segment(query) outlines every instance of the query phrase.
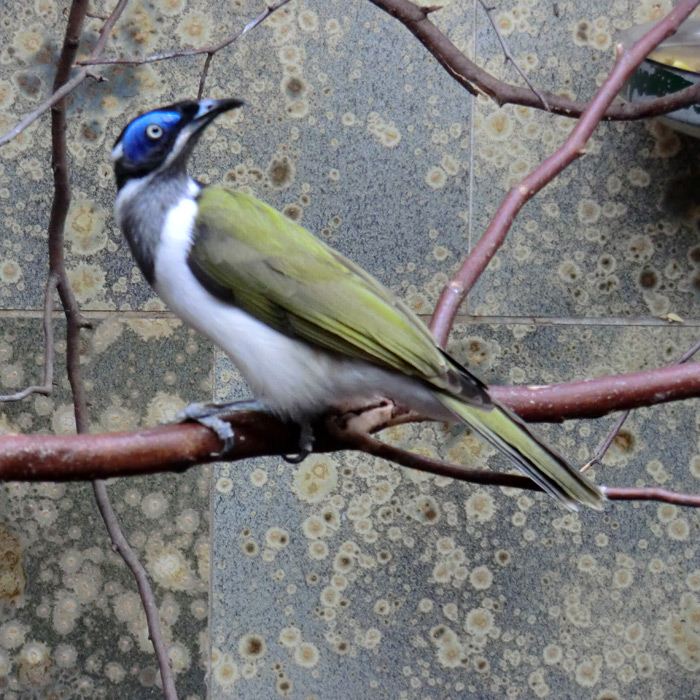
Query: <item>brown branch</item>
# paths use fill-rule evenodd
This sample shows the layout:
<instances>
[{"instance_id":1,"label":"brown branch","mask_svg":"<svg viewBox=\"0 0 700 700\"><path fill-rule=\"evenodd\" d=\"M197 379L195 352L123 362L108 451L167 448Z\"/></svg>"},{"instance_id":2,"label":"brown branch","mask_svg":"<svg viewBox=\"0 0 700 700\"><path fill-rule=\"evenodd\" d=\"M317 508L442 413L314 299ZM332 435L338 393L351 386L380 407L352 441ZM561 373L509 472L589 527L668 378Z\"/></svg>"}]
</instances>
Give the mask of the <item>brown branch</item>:
<instances>
[{"instance_id":1,"label":"brown branch","mask_svg":"<svg viewBox=\"0 0 700 700\"><path fill-rule=\"evenodd\" d=\"M205 85L209 70L214 54L209 52L206 57L200 78L199 87L198 86L197 100L202 99L203 94Z\"/></svg>"},{"instance_id":2,"label":"brown branch","mask_svg":"<svg viewBox=\"0 0 700 700\"><path fill-rule=\"evenodd\" d=\"M0 435L0 481L71 481L135 476L170 471L178 472L193 466L218 460L222 445L217 436L206 427L193 423L169 425L147 430L119 433L71 435ZM298 430L263 413L238 413L231 421L237 437L235 447L228 458L234 460L266 455L294 453L298 448ZM316 449L323 450L324 443L319 441Z\"/></svg>"},{"instance_id":3,"label":"brown branch","mask_svg":"<svg viewBox=\"0 0 700 700\"><path fill-rule=\"evenodd\" d=\"M178 471L199 463L215 461L221 449L219 440L204 426L186 424L134 432L79 436L45 436L35 437L20 435L0 436L0 480L64 481L155 473L165 470ZM531 421L559 421L571 418L593 418L629 407L645 406L700 396L700 363L692 363L625 375L604 377L566 384L537 387L513 387L493 386L489 389L495 398L517 412L523 419ZM237 436L235 449L228 458L234 460L267 455L292 454L298 448L298 433L295 427L280 422L263 413L240 413L229 419ZM341 449L337 442L323 437L322 429L317 435L315 447L320 452ZM403 413L389 422L369 421L363 428L369 432L406 421ZM409 415L411 421L421 420L420 416Z\"/></svg>"},{"instance_id":4,"label":"brown branch","mask_svg":"<svg viewBox=\"0 0 700 700\"><path fill-rule=\"evenodd\" d=\"M670 503L681 506L696 507L700 507L700 495L681 493L654 487L604 487L601 488L609 500L621 500L625 501L630 500L653 501Z\"/></svg>"},{"instance_id":5,"label":"brown branch","mask_svg":"<svg viewBox=\"0 0 700 700\"><path fill-rule=\"evenodd\" d=\"M473 469L447 463L411 453L381 442L364 433L343 433L344 442L356 449L407 467L469 483L516 488L527 490L543 491L537 484L524 475ZM677 505L700 508L700 494L687 494L654 487L611 487L601 486L607 500L640 500L673 503Z\"/></svg>"},{"instance_id":6,"label":"brown branch","mask_svg":"<svg viewBox=\"0 0 700 700\"><path fill-rule=\"evenodd\" d=\"M124 560L135 579L146 617L149 633L149 637L154 647L163 685L163 693L165 700L178 700L176 688L168 651L163 638L157 602L149 581L146 570L124 536L109 498L105 481L98 479L93 482L93 489L98 507L115 549Z\"/></svg>"},{"instance_id":7,"label":"brown branch","mask_svg":"<svg viewBox=\"0 0 700 700\"><path fill-rule=\"evenodd\" d=\"M537 484L524 475L474 469L451 464L406 451L375 439L366 433L340 431L335 434L346 446L401 465L410 468L471 483L512 487L530 490L541 490Z\"/></svg>"},{"instance_id":8,"label":"brown branch","mask_svg":"<svg viewBox=\"0 0 700 700\"><path fill-rule=\"evenodd\" d=\"M426 16L422 9L408 0L369 0L375 5L405 25L457 82L472 94L484 93L500 105L511 104L541 108L541 101L530 89L508 84L493 77L464 55ZM700 83L671 94L648 102L618 103L608 107L602 117L606 120L635 120L660 116L700 101ZM578 100L571 100L565 97L545 91L544 96L553 113L570 117L580 117L588 107L588 103Z\"/></svg>"},{"instance_id":9,"label":"brown branch","mask_svg":"<svg viewBox=\"0 0 700 700\"><path fill-rule=\"evenodd\" d=\"M179 472L199 464L219 460L220 441L209 429L197 424L181 424L128 433L62 436L41 436L11 435L0 437L0 480L45 481L59 481L133 476L162 472ZM382 443L366 435L343 433L340 439L335 431L324 432L321 426L316 427L316 452L327 452L346 449L357 449L404 466L470 483L538 490L538 486L522 475L464 468L417 455ZM252 412L235 414L231 420L236 436L236 444L226 460L233 461L255 457L293 453L298 447L298 428L278 421L268 414ZM700 507L700 497L656 488L602 487L609 500L649 500L667 502L685 506Z\"/></svg>"},{"instance_id":10,"label":"brown branch","mask_svg":"<svg viewBox=\"0 0 700 700\"><path fill-rule=\"evenodd\" d=\"M612 444L615 438L631 413L631 409L627 409L621 414L593 457L580 471L585 471L592 466L601 462L605 454ZM700 349L700 340L694 346L684 353L675 363L677 365L683 364L689 361Z\"/></svg>"},{"instance_id":11,"label":"brown branch","mask_svg":"<svg viewBox=\"0 0 700 700\"><path fill-rule=\"evenodd\" d=\"M66 273L63 243L66 219L71 199L70 174L67 153L66 127L67 123L65 95L53 103L51 128L52 138L52 168L54 179L54 195L48 231L50 281L55 280L67 321L67 373L72 392L77 431L82 434L90 432L84 384L81 377L80 358L80 329L87 325L82 317ZM178 700L173 674L159 621L157 604L144 568L124 537L109 499L105 482L98 478L93 483L93 489L98 507L114 545L135 577L146 615L150 638L153 644L158 662L166 700ZM87 10L88 0L74 0L71 6L62 50L58 62L53 89L54 95L64 90L74 63ZM112 28L129 0L121 0L103 27L92 55L99 55L103 50ZM83 78L87 76L87 69L83 69Z\"/></svg>"},{"instance_id":12,"label":"brown branch","mask_svg":"<svg viewBox=\"0 0 700 700\"><path fill-rule=\"evenodd\" d=\"M47 396L53 392L53 379L55 359L55 338L52 315L53 303L53 297L58 284L58 276L50 271L45 287L43 317L44 351L44 371L42 384L29 386L13 394L5 395L0 395L0 403L19 401L34 393Z\"/></svg>"},{"instance_id":13,"label":"brown branch","mask_svg":"<svg viewBox=\"0 0 700 700\"><path fill-rule=\"evenodd\" d=\"M501 31L493 17L492 12L495 8L487 6L485 0L477 0L486 14L489 21L497 37L502 49L504 56L506 62L510 62L518 73L522 78L530 89L538 98L543 108L547 111L552 111L544 95L532 82L527 75L522 69L513 55Z\"/></svg>"},{"instance_id":14,"label":"brown branch","mask_svg":"<svg viewBox=\"0 0 700 700\"><path fill-rule=\"evenodd\" d=\"M577 158L583 155L586 143L625 81L655 46L672 34L695 8L700 4L700 0L682 0L667 16L642 37L628 50L618 45L618 58L612 70L561 147L508 192L490 224L455 276L444 288L431 320L431 330L440 344L444 345L459 307L491 260L501 247L516 216L525 203Z\"/></svg>"},{"instance_id":15,"label":"brown branch","mask_svg":"<svg viewBox=\"0 0 700 700\"><path fill-rule=\"evenodd\" d=\"M498 401L507 405L525 420L532 422L554 422L578 418L597 418L617 411L648 406L700 396L700 363L688 363L628 374L607 376L563 384L542 386L490 386L489 393Z\"/></svg>"}]
</instances>

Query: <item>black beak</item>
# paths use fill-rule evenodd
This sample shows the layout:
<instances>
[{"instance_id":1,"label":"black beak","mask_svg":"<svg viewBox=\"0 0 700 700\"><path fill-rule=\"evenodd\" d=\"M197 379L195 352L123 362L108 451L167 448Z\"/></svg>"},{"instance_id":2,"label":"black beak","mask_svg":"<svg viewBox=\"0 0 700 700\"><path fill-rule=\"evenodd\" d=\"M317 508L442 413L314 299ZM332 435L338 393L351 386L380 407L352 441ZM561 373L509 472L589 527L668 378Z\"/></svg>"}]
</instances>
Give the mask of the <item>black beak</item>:
<instances>
[{"instance_id":1,"label":"black beak","mask_svg":"<svg viewBox=\"0 0 700 700\"><path fill-rule=\"evenodd\" d=\"M192 119L192 124L196 125L198 130L206 126L214 120L215 118L224 113L243 106L247 103L243 100L235 98L202 100L198 102L199 107L198 110Z\"/></svg>"}]
</instances>

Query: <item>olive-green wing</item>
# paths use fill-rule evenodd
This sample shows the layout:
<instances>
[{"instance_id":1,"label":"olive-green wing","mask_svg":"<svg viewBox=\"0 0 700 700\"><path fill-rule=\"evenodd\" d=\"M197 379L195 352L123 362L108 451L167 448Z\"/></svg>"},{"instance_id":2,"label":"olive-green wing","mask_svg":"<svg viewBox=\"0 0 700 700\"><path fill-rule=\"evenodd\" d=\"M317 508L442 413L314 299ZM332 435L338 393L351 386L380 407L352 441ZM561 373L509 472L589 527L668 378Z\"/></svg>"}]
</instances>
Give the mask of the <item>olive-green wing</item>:
<instances>
[{"instance_id":1,"label":"olive-green wing","mask_svg":"<svg viewBox=\"0 0 700 700\"><path fill-rule=\"evenodd\" d=\"M199 196L194 241L188 260L193 273L215 295L230 302L278 331L345 355L366 360L422 379L480 405L489 405L489 399L482 384L453 362L437 347L429 331L409 309L375 279L274 209L249 196L219 187L206 187Z\"/></svg>"}]
</instances>

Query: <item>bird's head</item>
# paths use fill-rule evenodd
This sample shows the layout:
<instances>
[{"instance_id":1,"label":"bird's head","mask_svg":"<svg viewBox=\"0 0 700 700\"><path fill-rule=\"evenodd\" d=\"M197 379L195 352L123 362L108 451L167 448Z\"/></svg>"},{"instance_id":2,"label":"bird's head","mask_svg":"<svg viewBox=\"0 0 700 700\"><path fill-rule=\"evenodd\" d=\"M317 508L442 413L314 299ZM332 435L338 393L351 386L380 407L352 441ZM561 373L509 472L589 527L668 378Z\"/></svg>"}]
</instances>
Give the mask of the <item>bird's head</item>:
<instances>
[{"instance_id":1,"label":"bird's head","mask_svg":"<svg viewBox=\"0 0 700 700\"><path fill-rule=\"evenodd\" d=\"M194 146L205 127L221 114L244 105L244 100L232 99L183 101L151 111L136 118L127 125L118 138L111 153L118 187L120 188L130 179L143 177L155 171L164 171L170 167L183 168Z\"/></svg>"}]
</instances>

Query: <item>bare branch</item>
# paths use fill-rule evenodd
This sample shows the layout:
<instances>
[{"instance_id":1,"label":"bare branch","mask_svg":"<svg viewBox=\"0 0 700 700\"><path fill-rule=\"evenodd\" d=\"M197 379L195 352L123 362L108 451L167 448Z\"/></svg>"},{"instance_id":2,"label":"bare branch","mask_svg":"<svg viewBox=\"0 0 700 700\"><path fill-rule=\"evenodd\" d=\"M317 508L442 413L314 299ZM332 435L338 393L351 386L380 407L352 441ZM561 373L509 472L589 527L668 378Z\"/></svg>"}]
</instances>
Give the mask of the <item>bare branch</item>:
<instances>
[{"instance_id":1,"label":"bare branch","mask_svg":"<svg viewBox=\"0 0 700 700\"><path fill-rule=\"evenodd\" d=\"M162 634L157 603L151 587L146 570L124 536L109 498L105 481L98 479L93 482L93 489L97 504L108 532L115 548L130 569L136 581L147 621L149 632L149 637L154 647L163 685L163 692L165 700L174 700L178 698L168 652Z\"/></svg>"},{"instance_id":2,"label":"bare branch","mask_svg":"<svg viewBox=\"0 0 700 700\"><path fill-rule=\"evenodd\" d=\"M161 427L137 432L62 436L43 435L39 436L11 435L0 437L0 480L47 481L83 480L97 477L134 476L166 471L179 472L195 465L218 460L219 440L210 430L198 424L181 424ZM346 449L357 449L411 468L468 482L535 490L540 488L523 475L469 469L426 458L385 444L361 433L327 432L319 425L315 430L317 452L328 452ZM292 453L298 446L298 432L296 427L280 422L268 414L252 412L236 414L230 421L236 435L236 444L226 460L233 461L259 456ZM696 507L700 506L700 496L678 493L656 488L603 487L608 500L652 500Z\"/></svg>"},{"instance_id":3,"label":"bare branch","mask_svg":"<svg viewBox=\"0 0 700 700\"><path fill-rule=\"evenodd\" d=\"M489 393L498 401L507 405L525 420L532 422L554 422L577 418L597 418L617 411L653 405L700 396L700 363L692 363L627 374L601 377L563 384L542 386L490 386Z\"/></svg>"},{"instance_id":4,"label":"bare branch","mask_svg":"<svg viewBox=\"0 0 700 700\"><path fill-rule=\"evenodd\" d=\"M216 435L207 428L195 423L187 423L131 432L71 435L0 435L0 481L72 481L135 476L169 471L178 472L198 464L208 463L218 459L222 446ZM235 460L265 455L294 453L298 446L298 429L275 419L264 413L239 413L230 420L236 435L236 445L227 459ZM316 449L323 451L325 446L320 433Z\"/></svg>"},{"instance_id":5,"label":"bare branch","mask_svg":"<svg viewBox=\"0 0 700 700\"><path fill-rule=\"evenodd\" d=\"M674 32L693 10L700 4L700 0L682 0L668 15L641 38L627 52L618 44L619 59L563 145L518 184L509 191L484 234L468 256L459 271L443 290L431 320L431 329L437 340L444 346L459 306L504 242L516 216L525 203L577 158L583 155L586 143L625 81L644 59L646 55L664 39Z\"/></svg>"},{"instance_id":6,"label":"bare branch","mask_svg":"<svg viewBox=\"0 0 700 700\"><path fill-rule=\"evenodd\" d=\"M636 500L665 502L681 506L696 507L700 507L700 495L680 493L664 489L652 487L607 487L603 486L602 489L606 496L610 500L634 501Z\"/></svg>"},{"instance_id":7,"label":"bare branch","mask_svg":"<svg viewBox=\"0 0 700 700\"><path fill-rule=\"evenodd\" d=\"M53 390L53 380L55 360L55 339L52 314L53 306L53 297L58 284L58 277L54 272L50 272L45 286L43 317L44 349L44 372L42 385L28 387L14 394L6 395L0 395L0 403L17 401L22 400L31 394L50 395Z\"/></svg>"},{"instance_id":8,"label":"bare branch","mask_svg":"<svg viewBox=\"0 0 700 700\"><path fill-rule=\"evenodd\" d=\"M505 60L510 62L531 90L538 98L543 108L547 111L552 111L543 93L534 85L513 56L505 39L492 14L494 8L487 6L485 0L477 0L485 12L502 48L504 54Z\"/></svg>"},{"instance_id":9,"label":"bare branch","mask_svg":"<svg viewBox=\"0 0 700 700\"><path fill-rule=\"evenodd\" d=\"M618 434L631 412L630 408L622 413L592 459L580 470L585 471L592 466L600 462L611 445L615 437ZM694 356L700 349L700 340L694 346L687 351L677 360L676 365L684 364Z\"/></svg>"},{"instance_id":10,"label":"bare branch","mask_svg":"<svg viewBox=\"0 0 700 700\"><path fill-rule=\"evenodd\" d=\"M184 57L203 55L212 56L222 49L228 46L246 34L261 23L279 9L290 2L290 0L281 0L269 6L255 18L247 23L243 28L219 43L198 49L182 49L166 51L141 58L112 58L90 57L83 61L79 61L75 64L81 66L102 65L139 65Z\"/></svg>"},{"instance_id":11,"label":"bare branch","mask_svg":"<svg viewBox=\"0 0 700 700\"><path fill-rule=\"evenodd\" d=\"M66 273L63 243L65 223L71 200L70 174L66 136L67 121L65 95L53 103L51 124L52 144L52 168L54 180L54 194L48 231L50 279L55 281L67 320L67 374L71 386L77 430L80 434L90 432L85 389L81 376L80 357L80 329L88 324L82 317ZM156 653L166 700L178 700L175 684L157 613L157 605L143 568L121 531L109 499L105 483L99 479L92 482L97 504L115 546L135 576L146 614L150 637ZM71 6L64 42L58 62L53 88L54 94L60 93L67 83L77 52L88 5L87 0L74 0ZM103 50L112 28L129 0L120 0L104 26L92 54L99 55ZM87 74L87 69L82 69L83 79Z\"/></svg>"},{"instance_id":12,"label":"bare branch","mask_svg":"<svg viewBox=\"0 0 700 700\"><path fill-rule=\"evenodd\" d=\"M47 111L51 109L81 84L88 76L95 77L87 68L80 69L72 79L68 79L75 57L80 36L75 38L75 50L70 64L67 68L67 73L64 80L60 81L60 85L54 84L54 88L50 97L43 101L37 108L27 115L14 127L0 138L0 147L11 141ZM101 29L98 40L90 56L94 58L99 57L104 49L110 33L128 3L128 0L119 0L115 8Z\"/></svg>"},{"instance_id":13,"label":"bare branch","mask_svg":"<svg viewBox=\"0 0 700 700\"><path fill-rule=\"evenodd\" d=\"M395 18L407 27L455 80L471 94L485 93L499 105L512 104L540 108L541 101L530 89L508 84L493 77L464 55L425 15L422 9L408 0L369 0L375 5ZM647 102L617 103L608 107L602 117L606 120L635 120L660 116L700 101L700 82L672 94ZM542 92L553 113L571 117L580 117L588 107L588 103L548 92Z\"/></svg>"}]
</instances>

